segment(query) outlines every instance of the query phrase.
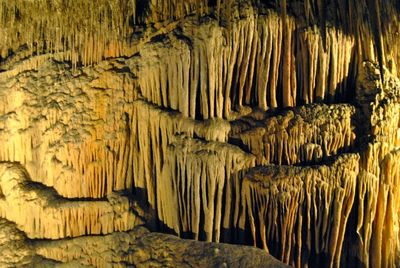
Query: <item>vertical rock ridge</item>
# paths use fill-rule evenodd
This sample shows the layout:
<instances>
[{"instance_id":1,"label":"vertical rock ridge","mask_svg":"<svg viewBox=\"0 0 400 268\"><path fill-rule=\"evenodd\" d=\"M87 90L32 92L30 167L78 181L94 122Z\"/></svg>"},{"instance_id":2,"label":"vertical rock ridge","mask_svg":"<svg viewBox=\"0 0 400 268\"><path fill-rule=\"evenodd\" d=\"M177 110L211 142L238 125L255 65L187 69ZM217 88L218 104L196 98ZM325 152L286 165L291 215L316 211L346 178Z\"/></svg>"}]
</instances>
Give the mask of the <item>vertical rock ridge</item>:
<instances>
[{"instance_id":1,"label":"vertical rock ridge","mask_svg":"<svg viewBox=\"0 0 400 268\"><path fill-rule=\"evenodd\" d=\"M400 245L398 241L397 227L398 223L397 212L399 208L397 204L393 202L396 197L398 173L397 164L393 164L398 159L399 139L399 113L400 109L399 96L399 80L387 72L385 76L386 82L382 84L378 69L372 63L364 63L361 70L357 88L357 100L361 105L363 113L371 115L366 127L367 131L363 136L369 136L369 142L361 153L359 184L357 196L360 198L357 212L357 230L358 234L356 252L357 258L368 267L393 267L399 264L398 256Z\"/></svg>"}]
</instances>

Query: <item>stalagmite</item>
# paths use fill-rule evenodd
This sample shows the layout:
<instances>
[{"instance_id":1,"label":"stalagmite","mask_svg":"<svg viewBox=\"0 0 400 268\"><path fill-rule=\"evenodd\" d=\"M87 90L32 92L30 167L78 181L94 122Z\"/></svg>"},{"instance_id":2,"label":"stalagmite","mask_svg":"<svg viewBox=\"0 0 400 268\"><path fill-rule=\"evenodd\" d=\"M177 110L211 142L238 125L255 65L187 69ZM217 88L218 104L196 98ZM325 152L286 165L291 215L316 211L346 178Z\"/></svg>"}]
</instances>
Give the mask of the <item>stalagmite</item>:
<instances>
[{"instance_id":1,"label":"stalagmite","mask_svg":"<svg viewBox=\"0 0 400 268\"><path fill-rule=\"evenodd\" d=\"M117 232L103 236L85 236L71 239L55 240L29 240L13 223L0 218L0 237L2 253L0 264L5 267L79 267L124 267L128 266L143 267L199 267L206 266L210 263L219 266L240 267L247 266L288 267L271 256L265 254L262 250L250 247L183 240L170 235L149 232L145 227L138 227L128 232Z\"/></svg>"},{"instance_id":2,"label":"stalagmite","mask_svg":"<svg viewBox=\"0 0 400 268\"><path fill-rule=\"evenodd\" d=\"M43 267L51 267L55 266L55 262L45 259L37 254L31 244L26 237L24 233L17 228L14 223L8 221L0 217L0 246L1 254L0 265L3 267L26 267L30 265L36 266L40 265Z\"/></svg>"}]
</instances>

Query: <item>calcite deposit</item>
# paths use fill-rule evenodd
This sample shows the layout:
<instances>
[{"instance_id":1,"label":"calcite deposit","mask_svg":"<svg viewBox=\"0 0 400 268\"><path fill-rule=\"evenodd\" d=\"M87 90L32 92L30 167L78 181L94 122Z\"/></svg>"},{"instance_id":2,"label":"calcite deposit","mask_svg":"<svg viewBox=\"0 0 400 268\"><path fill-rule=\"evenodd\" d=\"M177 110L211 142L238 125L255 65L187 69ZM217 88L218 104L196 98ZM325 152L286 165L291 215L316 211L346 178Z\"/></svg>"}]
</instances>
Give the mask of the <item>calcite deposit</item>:
<instances>
[{"instance_id":1,"label":"calcite deposit","mask_svg":"<svg viewBox=\"0 0 400 268\"><path fill-rule=\"evenodd\" d=\"M400 38L400 7L396 0L303 0L299 1L245 0L210 1L200 0L0 0L0 267L287 267L400 267L400 187Z\"/></svg>"},{"instance_id":2,"label":"calcite deposit","mask_svg":"<svg viewBox=\"0 0 400 268\"><path fill-rule=\"evenodd\" d=\"M243 230L247 223L250 227L254 245L260 244L267 252L273 252L277 255L282 256L282 260L294 266L301 266L307 263L316 267L321 265L338 266L340 262L341 253L347 221L354 202L357 178L359 171L359 156L352 154L345 154L328 165L308 167L271 166L259 167L251 169L243 180L241 196L242 200L242 211L239 221L240 226Z\"/></svg>"},{"instance_id":3,"label":"calcite deposit","mask_svg":"<svg viewBox=\"0 0 400 268\"><path fill-rule=\"evenodd\" d=\"M85 236L72 239L56 240L30 240L11 222L0 218L0 236L2 255L0 262L1 267L203 267L207 266L218 267L270 267L283 268L288 267L272 257L264 253L261 249L245 246L211 243L180 239L171 235L150 232L144 227L137 227L127 232L116 232L103 236Z\"/></svg>"}]
</instances>

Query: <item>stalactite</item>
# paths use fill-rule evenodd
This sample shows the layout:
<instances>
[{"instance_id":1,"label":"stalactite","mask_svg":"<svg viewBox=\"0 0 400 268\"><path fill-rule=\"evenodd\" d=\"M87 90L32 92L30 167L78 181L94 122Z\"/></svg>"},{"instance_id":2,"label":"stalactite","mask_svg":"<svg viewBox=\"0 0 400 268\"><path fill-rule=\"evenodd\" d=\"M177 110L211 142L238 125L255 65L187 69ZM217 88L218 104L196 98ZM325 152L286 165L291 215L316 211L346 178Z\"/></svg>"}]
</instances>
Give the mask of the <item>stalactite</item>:
<instances>
[{"instance_id":1,"label":"stalactite","mask_svg":"<svg viewBox=\"0 0 400 268\"><path fill-rule=\"evenodd\" d=\"M378 69L372 63L365 63L360 71L357 89L357 100L365 113L370 115L367 127L373 137L361 154L358 196L360 200L357 215L357 258L368 267L393 267L399 264L395 256L399 255L400 247L396 226L398 225L397 212L400 208L395 201L399 174L398 168L399 130L399 111L400 81L387 72L385 76L386 82L382 84Z\"/></svg>"},{"instance_id":2,"label":"stalactite","mask_svg":"<svg viewBox=\"0 0 400 268\"><path fill-rule=\"evenodd\" d=\"M345 99L347 84L349 84L351 64L354 54L353 50L354 46L354 41L351 36L347 36L341 32L333 28L326 29L326 46L324 50L322 36L319 30L315 28L306 30L300 33L298 51L299 56L298 65L298 72L300 76L302 91L301 100L305 103L312 103L318 101L324 101L334 102L340 99ZM308 70L306 72L300 70Z\"/></svg>"},{"instance_id":3,"label":"stalactite","mask_svg":"<svg viewBox=\"0 0 400 268\"><path fill-rule=\"evenodd\" d=\"M357 239L357 249L358 247L357 257L366 267L370 267L370 263L369 261L370 257L371 237L373 230L373 225L376 213L377 207L377 201L379 185L379 181L378 177L372 174L365 171L361 170L358 176L358 193L356 196L356 201L359 207L357 212L357 223L356 232L358 236Z\"/></svg>"},{"instance_id":4,"label":"stalactite","mask_svg":"<svg viewBox=\"0 0 400 268\"><path fill-rule=\"evenodd\" d=\"M44 238L55 239L85 235L96 234L106 234L117 231L126 231L131 229L135 226L143 223L130 210L130 203L127 197L116 194L111 195L107 197L107 201L73 201L61 198L50 189L41 187L36 184L29 183L29 179L22 168L11 164L1 164L0 169L0 186L4 194L4 198L0 200L0 216L16 223L26 234L30 238Z\"/></svg>"},{"instance_id":5,"label":"stalactite","mask_svg":"<svg viewBox=\"0 0 400 268\"><path fill-rule=\"evenodd\" d=\"M0 134L1 139L5 141L0 153L0 161L17 161L25 165L34 180L56 188L61 195L67 197L102 197L114 190L129 189L132 185L127 174L127 169L129 153L129 136L128 127L124 118L128 106L119 104L131 102L135 97L134 86L135 82L129 73L119 72L117 63L103 66L86 74L71 72L65 65L48 62L42 64L37 70L24 72L15 78L4 77L4 83L0 92L1 104L0 110L10 115L1 119L3 128ZM11 94L7 94L9 86L15 88ZM36 77L34 83L28 82L32 76ZM32 100L28 106L24 101L28 99ZM58 70L49 76L49 70ZM70 184L81 187L65 187ZM70 79L74 75L75 83Z\"/></svg>"},{"instance_id":6,"label":"stalactite","mask_svg":"<svg viewBox=\"0 0 400 268\"><path fill-rule=\"evenodd\" d=\"M296 106L297 100L297 86L295 64L295 55L294 51L295 43L293 40L295 37L294 35L295 25L294 21L289 19L286 14L286 6L285 9L285 14L283 18L283 22L284 28L283 32L284 34L283 39L284 47L283 51L282 68L283 77L282 78L282 99L283 97L282 106L285 107L291 107ZM284 1L284 5L286 5L286 1Z\"/></svg>"},{"instance_id":7,"label":"stalactite","mask_svg":"<svg viewBox=\"0 0 400 268\"><path fill-rule=\"evenodd\" d=\"M161 221L178 234L208 241L220 242L221 230L228 230L234 226L232 220L235 207L227 206L232 200L232 196L241 197L236 193L226 193L228 188L235 192L239 186L235 178L239 172L255 165L254 156L245 153L236 147L214 142L206 143L190 139L180 138L168 148L169 152L163 167L162 179L157 182L157 202L158 214ZM230 188L233 183L233 189Z\"/></svg>"},{"instance_id":8,"label":"stalactite","mask_svg":"<svg viewBox=\"0 0 400 268\"><path fill-rule=\"evenodd\" d=\"M330 165L326 166L306 167L270 166L254 168L244 177L241 195L242 199L242 209L239 224L240 229L249 228L255 245L260 245L272 254L280 257L282 261L293 266L300 267L304 265L329 265L329 267L339 267L342 246L347 220L354 200L358 170L358 155L343 155Z\"/></svg>"},{"instance_id":9,"label":"stalactite","mask_svg":"<svg viewBox=\"0 0 400 268\"><path fill-rule=\"evenodd\" d=\"M400 208L398 204L400 171L398 165L400 158L400 151L396 150L386 155L381 164L381 172L379 190L377 197L377 205L371 240L371 248L370 253L372 258L371 263L371 267L395 267L398 263L398 257L400 253L399 234L398 228L399 220L398 215Z\"/></svg>"},{"instance_id":10,"label":"stalactite","mask_svg":"<svg viewBox=\"0 0 400 268\"><path fill-rule=\"evenodd\" d=\"M158 108L143 101L135 101L132 113L135 116L131 118L132 127L131 128L132 134L131 147L134 166L133 175L134 186L141 189L146 189L150 204L155 207L157 200L156 196L158 193L156 186L160 184L154 179L163 177L163 168L166 160L170 157L168 146L175 141L177 135L183 135L189 137L199 137L208 141L213 141L226 142L230 128L229 123L216 119L208 121L198 122L185 117L178 113L172 113ZM141 165L142 162L148 163L145 166Z\"/></svg>"},{"instance_id":11,"label":"stalactite","mask_svg":"<svg viewBox=\"0 0 400 268\"><path fill-rule=\"evenodd\" d=\"M91 234L104 234L129 229L142 222L131 214L128 199L112 192L128 189L153 210L155 226L182 236L201 240L241 243L251 241L293 266L348 265L347 261L369 267L390 267L399 265L400 243L398 229L398 188L400 152L400 83L396 77L400 71L398 6L395 0L328 1L324 0L288 1L214 1L150 0L147 7L135 0L89 1L0 0L0 162L20 162L35 182L29 181L19 168L0 175L0 216L15 222L29 237L54 239ZM44 253L60 259L78 258L76 251L44 249ZM84 260L101 267L103 256ZM135 264L137 255L129 255L126 263ZM343 154L349 150L356 151L361 156ZM92 198L91 202L67 198ZM354 105L332 103L354 101ZM37 183L54 188L56 192Z\"/></svg>"},{"instance_id":12,"label":"stalactite","mask_svg":"<svg viewBox=\"0 0 400 268\"><path fill-rule=\"evenodd\" d=\"M312 161L320 161L324 158L334 155L347 150L351 148L355 140L355 136L351 122L351 118L354 113L354 108L348 105L313 105L309 106L304 106L277 116L271 117L267 117L261 120L257 120L249 118L245 120L247 125L251 119L251 124L257 126L253 128L242 127L244 122L239 121L233 123L231 134L232 139L239 139L252 154L256 155L258 165L263 165L271 163L280 164L291 164L304 163Z\"/></svg>"}]
</instances>

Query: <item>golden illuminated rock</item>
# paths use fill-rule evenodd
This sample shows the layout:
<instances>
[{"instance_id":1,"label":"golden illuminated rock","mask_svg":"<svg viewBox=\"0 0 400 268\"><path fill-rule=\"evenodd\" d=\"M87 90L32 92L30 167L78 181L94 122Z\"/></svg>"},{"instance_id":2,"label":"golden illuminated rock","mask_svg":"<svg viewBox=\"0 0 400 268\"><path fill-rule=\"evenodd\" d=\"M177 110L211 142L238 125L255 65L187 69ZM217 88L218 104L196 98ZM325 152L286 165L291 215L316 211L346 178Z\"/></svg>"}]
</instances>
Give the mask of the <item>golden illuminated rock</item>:
<instances>
[{"instance_id":1,"label":"golden illuminated rock","mask_svg":"<svg viewBox=\"0 0 400 268\"><path fill-rule=\"evenodd\" d=\"M272 257L266 254L260 249L244 246L201 242L180 239L171 235L149 232L145 227L137 227L128 232L116 232L103 236L85 236L69 239L47 241L42 239L38 241L27 239L24 234L12 223L0 218L0 236L2 255L0 262L1 267L125 267L197 267L214 266L219 267L223 266L234 267L288 267Z\"/></svg>"},{"instance_id":2,"label":"golden illuminated rock","mask_svg":"<svg viewBox=\"0 0 400 268\"><path fill-rule=\"evenodd\" d=\"M110 194L106 200L90 201L77 201L65 199L59 196L51 189L44 187L39 184L31 182L26 178L27 175L21 167L8 164L0 164L0 186L4 196L0 202L0 216L16 223L22 231L24 231L29 238L46 238L55 239L79 236L87 234L107 234L116 231L126 231L143 222L136 217L130 210L130 203L128 198L116 193Z\"/></svg>"},{"instance_id":3,"label":"golden illuminated rock","mask_svg":"<svg viewBox=\"0 0 400 268\"><path fill-rule=\"evenodd\" d=\"M327 265L335 267L339 265L347 221L353 204L356 188L357 177L359 170L359 157L355 155L348 155L344 154L331 164L327 165L304 167L276 166L257 167L249 171L243 181L241 196L242 200L242 210L239 222L239 227L244 230L247 224L250 228L255 245L261 245L265 250L281 257L283 261L293 266L300 266L304 263L308 263L312 266Z\"/></svg>"},{"instance_id":4,"label":"golden illuminated rock","mask_svg":"<svg viewBox=\"0 0 400 268\"><path fill-rule=\"evenodd\" d=\"M400 42L398 37L400 8L396 0L327 1L317 0L287 1L230 0L226 1L185 0L97 0L0 0L0 266L51 267L55 266L78 267L180 267L184 266L207 267L285 267L271 256L293 267L400 267L399 199L400 159ZM154 232L166 232L179 237Z\"/></svg>"}]
</instances>

